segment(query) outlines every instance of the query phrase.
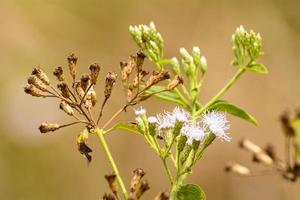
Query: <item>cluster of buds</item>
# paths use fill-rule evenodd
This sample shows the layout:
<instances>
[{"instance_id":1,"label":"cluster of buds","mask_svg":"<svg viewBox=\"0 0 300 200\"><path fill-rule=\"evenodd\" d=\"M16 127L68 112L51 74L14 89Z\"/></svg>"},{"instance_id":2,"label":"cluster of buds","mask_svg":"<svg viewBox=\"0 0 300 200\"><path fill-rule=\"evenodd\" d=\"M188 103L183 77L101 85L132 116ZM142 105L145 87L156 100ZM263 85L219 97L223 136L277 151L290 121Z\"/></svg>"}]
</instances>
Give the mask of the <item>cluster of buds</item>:
<instances>
[{"instance_id":1,"label":"cluster of buds","mask_svg":"<svg viewBox=\"0 0 300 200\"><path fill-rule=\"evenodd\" d=\"M150 189L148 182L148 181L141 179L144 177L145 173L144 169L138 168L133 171L133 176L131 180L130 187L130 191L129 195L128 200L136 200L140 199L145 192ZM119 199L118 192L116 176L114 173L111 173L104 176L107 181L110 189L110 191L109 193L105 193L103 197L103 200L115 200Z\"/></svg>"},{"instance_id":2,"label":"cluster of buds","mask_svg":"<svg viewBox=\"0 0 300 200\"><path fill-rule=\"evenodd\" d=\"M71 76L72 84L69 84L63 69L61 66L54 69L53 74L57 79L58 82L56 87L51 83L48 77L42 69L38 67L33 69L31 76L27 79L28 85L23 89L26 93L36 97L53 97L59 99L59 107L62 111L75 120L74 122L67 124L61 125L54 123L43 122L40 126L39 129L41 133L46 133L58 130L58 129L79 123L83 123L89 128L96 128L101 117L104 106L107 101L111 96L112 90L117 78L117 74L110 72L107 75L105 79L104 99L97 122L94 118L91 111L97 102L97 96L94 88L97 83L98 77L100 73L100 65L96 63L89 65L89 73L77 77L77 65L78 57L72 54L67 57L69 71ZM90 154L92 150L87 146L87 135L82 133L77 137L78 148L81 154L83 154L89 162L92 159Z\"/></svg>"},{"instance_id":3,"label":"cluster of buds","mask_svg":"<svg viewBox=\"0 0 300 200\"><path fill-rule=\"evenodd\" d=\"M213 111L205 113L198 122L190 118L190 114L182 109L177 107L171 112L164 112L163 114L159 114L155 117L153 116L147 117L146 112L143 108L138 109L135 111L137 128L140 133L144 136L149 146L152 148L164 159L170 155L170 150L174 144L177 150L176 154L179 160L178 162L180 166L175 166L178 167L185 165L186 170L191 170L191 168L201 156L202 148L204 146L208 143L207 139L217 137L226 141L230 141L227 131L229 128L228 122L224 113ZM164 147L158 147L155 139L162 139L164 143Z\"/></svg>"},{"instance_id":4,"label":"cluster of buds","mask_svg":"<svg viewBox=\"0 0 300 200\"><path fill-rule=\"evenodd\" d=\"M296 137L300 137L300 116L298 111L294 117L292 117L285 112L280 118L285 138L285 145L286 143L285 152L286 156L285 160L280 159L276 156L274 148L272 145L268 145L264 148L259 147L259 146L247 139L241 140L239 147L253 154L253 162L261 163L268 167L272 169L276 169L278 173L282 175L282 177L294 183L300 176L300 165L299 161L300 157L300 145L297 141ZM256 175L257 173L252 172L247 168L241 165L234 162L228 162L225 168L226 171L235 173L240 175L247 176Z\"/></svg>"},{"instance_id":5,"label":"cluster of buds","mask_svg":"<svg viewBox=\"0 0 300 200\"><path fill-rule=\"evenodd\" d=\"M235 56L233 63L234 66L244 66L248 64L248 62L250 62L256 60L259 56L263 55L262 48L262 39L259 33L255 33L252 29L249 33L245 30L243 26L241 26L237 28L235 32L232 36L233 47L233 51Z\"/></svg>"},{"instance_id":6,"label":"cluster of buds","mask_svg":"<svg viewBox=\"0 0 300 200\"><path fill-rule=\"evenodd\" d=\"M126 104L127 106L131 105L135 105L138 103L147 99L153 95L159 93L172 90L178 86L178 85L183 83L183 78L177 74L174 79L169 81L169 83L160 90L154 93L149 91L150 88L162 82L162 81L169 80L171 76L168 71L153 71L150 75L148 71L143 69L143 65L145 57L144 53L140 51L135 54L130 56L128 60L120 62L121 70L121 78L126 94L127 103Z\"/></svg>"}]
</instances>

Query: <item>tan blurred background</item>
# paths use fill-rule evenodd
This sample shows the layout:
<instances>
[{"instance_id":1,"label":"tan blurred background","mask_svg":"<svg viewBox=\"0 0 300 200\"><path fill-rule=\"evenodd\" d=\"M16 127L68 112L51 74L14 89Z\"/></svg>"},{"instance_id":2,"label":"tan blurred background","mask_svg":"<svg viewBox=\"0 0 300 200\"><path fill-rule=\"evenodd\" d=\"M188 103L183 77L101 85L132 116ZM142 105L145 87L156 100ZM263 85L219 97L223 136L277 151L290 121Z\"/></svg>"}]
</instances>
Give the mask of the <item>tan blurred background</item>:
<instances>
[{"instance_id":1,"label":"tan blurred background","mask_svg":"<svg viewBox=\"0 0 300 200\"><path fill-rule=\"evenodd\" d=\"M111 69L118 72L120 60L135 52L136 48L128 32L128 26L153 21L165 39L165 52L168 57L177 56L179 47L191 49L193 45L200 46L202 52L207 58L209 66L208 76L201 97L204 103L217 92L232 75L235 70L229 65L232 58L231 43L231 35L237 26L242 24L247 28L260 32L263 38L265 55L260 59L269 69L270 73L266 76L250 73L245 74L225 97L244 108L255 116L260 124L257 128L239 119L230 117L233 140L229 143L217 141L211 146L188 180L202 186L209 200L250 200L254 199L293 200L299 199L300 191L300 183L288 183L276 175L251 178L240 178L223 173L224 163L228 160L237 160L257 171L265 169L251 163L250 155L237 149L238 140L246 136L261 145L271 141L277 148L279 156L283 156L283 141L278 116L283 110L300 107L300 70L299 66L300 36L300 3L296 0L210 1L180 0L166 1L159 0L145 1L91 1L51 0L46 1L32 0L0 0L0 7L0 106L1 110L0 159L0 199L6 200L65 199L99 199L107 188L103 175L110 169L95 137L90 140L90 144L94 151L92 164L88 166L76 149L75 137L83 127L77 126L47 135L41 135L36 129L42 121L59 122L68 120L58 109L57 102L29 97L22 92L27 78L33 67L40 65L50 74L53 68L60 65L66 66L66 56L72 52L77 53L81 72L86 69L91 62L99 62L103 67L103 74ZM147 194L145 199L151 199L160 191L170 189L160 161L144 142L143 138L124 131L117 131L107 137L109 144L127 184L130 179L132 170L137 167L143 167L147 172L146 178L150 181L151 190ZM122 90L119 86L105 111L104 119L121 106ZM174 107L153 99L144 105L150 114ZM122 120L132 120L134 117L131 108L128 113L121 116ZM103 85L98 85L97 91L101 94Z\"/></svg>"}]
</instances>

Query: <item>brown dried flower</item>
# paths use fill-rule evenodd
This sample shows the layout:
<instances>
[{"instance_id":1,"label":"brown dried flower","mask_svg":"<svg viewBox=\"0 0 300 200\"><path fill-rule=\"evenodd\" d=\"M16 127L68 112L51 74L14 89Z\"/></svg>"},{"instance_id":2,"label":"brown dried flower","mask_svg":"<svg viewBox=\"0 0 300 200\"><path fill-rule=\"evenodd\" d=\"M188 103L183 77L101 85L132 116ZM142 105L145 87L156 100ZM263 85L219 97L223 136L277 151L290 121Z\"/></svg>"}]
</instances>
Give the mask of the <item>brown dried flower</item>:
<instances>
[{"instance_id":1,"label":"brown dried flower","mask_svg":"<svg viewBox=\"0 0 300 200\"><path fill-rule=\"evenodd\" d=\"M32 75L34 75L40 79L44 84L48 85L50 84L50 80L49 79L46 75L42 70L41 68L34 68L32 72Z\"/></svg>"},{"instance_id":2,"label":"brown dried flower","mask_svg":"<svg viewBox=\"0 0 300 200\"><path fill-rule=\"evenodd\" d=\"M55 131L59 129L61 127L57 124L47 123L42 123L39 128L40 132L42 133L46 133L51 131Z\"/></svg>"}]
</instances>

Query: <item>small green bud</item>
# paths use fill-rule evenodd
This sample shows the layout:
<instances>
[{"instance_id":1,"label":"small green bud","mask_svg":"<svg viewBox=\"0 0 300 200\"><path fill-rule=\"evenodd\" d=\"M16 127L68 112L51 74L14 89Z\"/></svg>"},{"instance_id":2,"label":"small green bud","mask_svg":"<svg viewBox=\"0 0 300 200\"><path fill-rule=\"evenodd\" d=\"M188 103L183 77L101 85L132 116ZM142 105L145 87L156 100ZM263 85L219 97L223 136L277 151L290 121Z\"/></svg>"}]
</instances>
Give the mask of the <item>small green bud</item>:
<instances>
[{"instance_id":1,"label":"small green bud","mask_svg":"<svg viewBox=\"0 0 300 200\"><path fill-rule=\"evenodd\" d=\"M200 52L200 48L196 46L194 48L193 46L192 57L193 55L193 60L196 66L198 66L200 62L200 54L201 56Z\"/></svg>"},{"instance_id":2,"label":"small green bud","mask_svg":"<svg viewBox=\"0 0 300 200\"><path fill-rule=\"evenodd\" d=\"M207 70L207 62L205 57L203 56L201 56L200 61L200 68L203 75Z\"/></svg>"},{"instance_id":3,"label":"small green bud","mask_svg":"<svg viewBox=\"0 0 300 200\"><path fill-rule=\"evenodd\" d=\"M192 147L194 150L195 151L199 148L200 142L200 141L193 140Z\"/></svg>"},{"instance_id":4,"label":"small green bud","mask_svg":"<svg viewBox=\"0 0 300 200\"><path fill-rule=\"evenodd\" d=\"M183 124L182 122L177 121L175 124L173 131L173 136L176 137L179 135L182 128Z\"/></svg>"},{"instance_id":5,"label":"small green bud","mask_svg":"<svg viewBox=\"0 0 300 200\"><path fill-rule=\"evenodd\" d=\"M149 125L148 124L149 128L149 132L151 136L155 136L157 132L157 118L155 117L148 117L148 120L147 118Z\"/></svg>"},{"instance_id":6,"label":"small green bud","mask_svg":"<svg viewBox=\"0 0 300 200\"><path fill-rule=\"evenodd\" d=\"M191 152L192 148L190 145L186 145L183 151L183 152L180 162L181 160L181 164L184 164L188 158Z\"/></svg>"},{"instance_id":7,"label":"small green bud","mask_svg":"<svg viewBox=\"0 0 300 200\"><path fill-rule=\"evenodd\" d=\"M171 60L172 70L175 75L181 74L180 73L180 65L176 57L173 57Z\"/></svg>"}]
</instances>

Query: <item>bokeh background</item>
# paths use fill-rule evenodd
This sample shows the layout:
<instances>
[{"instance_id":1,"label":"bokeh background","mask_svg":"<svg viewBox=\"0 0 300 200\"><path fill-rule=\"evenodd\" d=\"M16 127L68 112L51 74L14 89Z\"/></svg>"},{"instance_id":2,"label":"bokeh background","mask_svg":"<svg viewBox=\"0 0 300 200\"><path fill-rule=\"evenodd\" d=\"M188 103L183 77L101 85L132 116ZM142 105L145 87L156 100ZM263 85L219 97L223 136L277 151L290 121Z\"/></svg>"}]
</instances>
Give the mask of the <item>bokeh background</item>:
<instances>
[{"instance_id":1,"label":"bokeh background","mask_svg":"<svg viewBox=\"0 0 300 200\"><path fill-rule=\"evenodd\" d=\"M233 140L229 143L216 141L206 152L204 157L194 170L188 181L196 183L202 186L210 200L250 200L254 199L295 200L300 198L299 183L288 183L276 174L251 178L241 178L223 173L224 163L229 160L236 160L257 171L266 169L250 162L251 156L237 148L239 139L247 137L261 145L270 142L275 145L279 156L283 157L284 142L278 118L279 114L286 109L292 110L300 105L299 53L300 49L300 3L296 0L264 0L242 1L228 0L218 1L174 0L170 1L152 0L147 1L121 0L117 1L29 0L0 0L0 111L0 198L4 200L67 199L99 199L108 188L102 175L110 170L96 138L91 138L89 142L94 151L93 161L89 166L78 152L74 137L82 130L80 125L42 136L37 129L41 122L46 121L63 123L68 120L58 108L56 101L33 98L23 93L23 87L33 67L40 66L50 75L53 68L61 65L66 66L66 56L72 52L78 54L80 71L84 71L93 62L98 62L103 66L102 77L107 72L113 70L119 73L119 61L126 58L137 50L128 32L128 26L153 21L165 39L165 52L168 57L178 56L180 46L190 49L195 45L200 46L202 53L207 57L209 68L207 80L200 98L205 102L217 92L233 74L235 70L229 65L232 58L231 43L231 35L237 26L242 24L247 28L260 32L263 38L265 55L260 60L268 67L270 72L267 76L250 73L245 74L231 90L226 94L225 98L243 107L257 118L259 126L255 127L239 119L230 117ZM128 186L134 168L141 167L146 170L151 189L144 198L151 199L160 191L168 190L169 186L160 161L148 147L142 137L123 131L117 131L106 138ZM122 88L117 86L104 114L106 119L123 104ZM151 115L173 107L153 98L144 105ZM128 113L122 115L119 120L134 120L133 112L130 108ZM100 95L103 85L98 85L97 90Z\"/></svg>"}]
</instances>

